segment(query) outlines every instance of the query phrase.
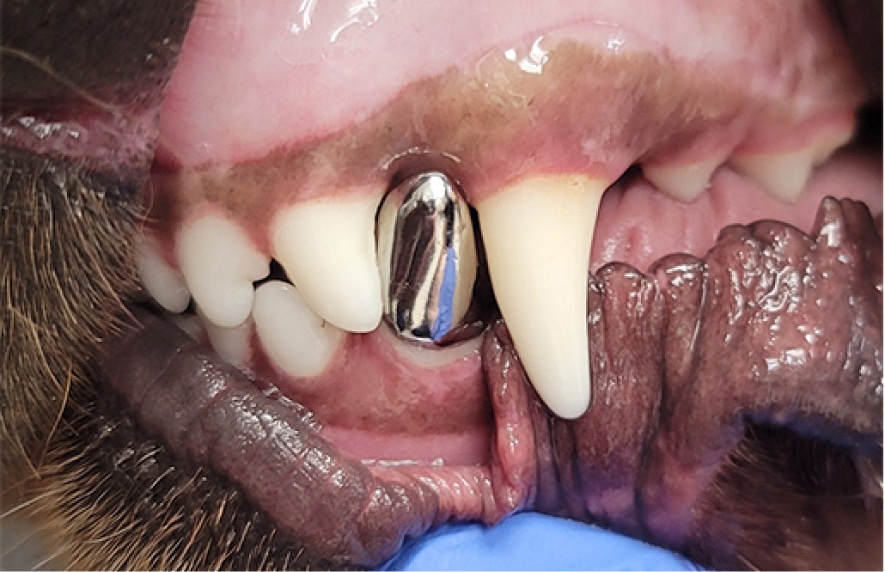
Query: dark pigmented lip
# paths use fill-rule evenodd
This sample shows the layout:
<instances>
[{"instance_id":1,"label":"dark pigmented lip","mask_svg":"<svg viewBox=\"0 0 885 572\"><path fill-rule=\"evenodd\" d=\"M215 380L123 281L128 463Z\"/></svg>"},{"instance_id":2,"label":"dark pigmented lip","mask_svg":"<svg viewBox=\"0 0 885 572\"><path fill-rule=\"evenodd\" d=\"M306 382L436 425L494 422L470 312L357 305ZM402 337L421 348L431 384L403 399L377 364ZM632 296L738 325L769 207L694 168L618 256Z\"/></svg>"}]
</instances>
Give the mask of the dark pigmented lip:
<instances>
[{"instance_id":1,"label":"dark pigmented lip","mask_svg":"<svg viewBox=\"0 0 885 572\"><path fill-rule=\"evenodd\" d=\"M522 422L529 402L528 387L519 368L509 365L516 357L495 335L487 337L483 351L490 353L489 363L509 362L486 370L506 372L490 382L497 431L487 467L367 467L357 460L341 454L319 434L309 411L284 397L260 390L250 379L172 325L141 308L133 307L118 336L105 341L98 364L99 377L135 415L145 431L164 442L172 455L193 466L206 466L237 486L283 530L336 562L370 566L395 553L406 536L419 536L432 525L451 519L495 522L529 503L535 485L531 426ZM293 493L321 485L328 495Z\"/></svg>"},{"instance_id":2,"label":"dark pigmented lip","mask_svg":"<svg viewBox=\"0 0 885 572\"><path fill-rule=\"evenodd\" d=\"M487 467L370 467L340 453L316 431L309 411L295 403L259 390L254 382L175 327L136 307L118 335L106 342L97 363L100 380L119 397L147 434L162 442L185 467L202 467L222 477L265 513L280 535L301 539L309 553L338 566L374 566L396 552L406 540L446 520L483 520L492 524L518 509L530 508L602 524L703 559L722 556L696 551L695 518L718 518L719 512L696 515L693 508L707 499L718 465L741 440L741 427L748 421L777 424L845 440L862 455L881 431L881 262L881 239L866 207L856 201L824 199L811 234L771 221L723 229L720 240L704 260L685 255L666 256L646 275L617 262L601 269L588 290L596 404L592 413L572 422L552 417L530 389L502 321L491 325L482 344L483 367L497 426ZM809 362L784 361L760 377L749 373L764 356L754 349L765 348L782 357L804 315L820 324L822 344L806 339ZM751 356L734 362L730 384L721 384L722 351ZM772 294L797 296L798 312L770 307ZM778 331L745 327L766 316L785 320ZM741 319L726 319L735 300L746 300ZM841 317L820 323L821 306ZM823 280L837 270L844 273L845 283ZM693 326L707 333L696 340L684 333ZM629 335L634 342L627 348L610 343ZM845 354L835 362L820 352ZM660 477L677 472L679 483ZM765 390L780 386L779 395Z\"/></svg>"}]
</instances>

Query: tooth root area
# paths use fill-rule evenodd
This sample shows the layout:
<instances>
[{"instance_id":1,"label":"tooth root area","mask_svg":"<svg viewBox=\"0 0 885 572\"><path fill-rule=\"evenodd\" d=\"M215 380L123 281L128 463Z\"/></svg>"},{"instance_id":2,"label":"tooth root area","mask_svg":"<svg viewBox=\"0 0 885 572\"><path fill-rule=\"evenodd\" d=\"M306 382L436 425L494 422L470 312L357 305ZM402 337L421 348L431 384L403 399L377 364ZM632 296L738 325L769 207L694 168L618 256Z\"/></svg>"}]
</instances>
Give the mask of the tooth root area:
<instances>
[{"instance_id":1,"label":"tooth root area","mask_svg":"<svg viewBox=\"0 0 885 572\"><path fill-rule=\"evenodd\" d=\"M225 361L235 366L242 367L248 364L251 358L250 344L252 324L248 319L233 327L223 327L218 325L206 316L204 308L198 305L196 309L197 316L202 322L205 333L213 350Z\"/></svg>"},{"instance_id":2,"label":"tooth root area","mask_svg":"<svg viewBox=\"0 0 885 572\"><path fill-rule=\"evenodd\" d=\"M500 308L521 360L533 385L548 407L561 418L577 418L589 407L591 386L587 323L587 288L590 252L600 199L608 183L582 176L532 177L481 201L477 206L493 289Z\"/></svg>"},{"instance_id":3,"label":"tooth root area","mask_svg":"<svg viewBox=\"0 0 885 572\"><path fill-rule=\"evenodd\" d=\"M295 287L280 281L269 281L256 289L253 316L257 335L264 351L275 364L287 374L297 377L310 377L318 375L324 371L343 342L346 333L333 326L312 311Z\"/></svg>"},{"instance_id":4,"label":"tooth root area","mask_svg":"<svg viewBox=\"0 0 885 572\"><path fill-rule=\"evenodd\" d=\"M189 223L179 232L177 253L182 272L196 302L202 310L207 320L220 327L231 328L244 322L251 311L254 292L252 283L268 275L270 259L255 248L246 234L236 223L218 215L207 215Z\"/></svg>"},{"instance_id":5,"label":"tooth root area","mask_svg":"<svg viewBox=\"0 0 885 572\"><path fill-rule=\"evenodd\" d=\"M689 203L695 200L708 187L713 174L724 161L724 157L717 156L703 161L680 165L643 165L642 169L645 176L658 190L684 203Z\"/></svg>"},{"instance_id":6,"label":"tooth root area","mask_svg":"<svg viewBox=\"0 0 885 572\"><path fill-rule=\"evenodd\" d=\"M144 235L139 238L136 248L136 267L144 287L149 295L161 306L168 311L174 313L181 313L189 306L190 294L185 283L185 279L181 272L171 267L160 254L158 245L153 238Z\"/></svg>"},{"instance_id":7,"label":"tooth root area","mask_svg":"<svg viewBox=\"0 0 885 572\"><path fill-rule=\"evenodd\" d=\"M288 207L276 216L271 227L271 241L275 256L310 307L327 321L339 328L351 332L369 332L378 327L382 312L382 304L379 272L376 260L374 226L380 192L365 196L309 201Z\"/></svg>"}]
</instances>

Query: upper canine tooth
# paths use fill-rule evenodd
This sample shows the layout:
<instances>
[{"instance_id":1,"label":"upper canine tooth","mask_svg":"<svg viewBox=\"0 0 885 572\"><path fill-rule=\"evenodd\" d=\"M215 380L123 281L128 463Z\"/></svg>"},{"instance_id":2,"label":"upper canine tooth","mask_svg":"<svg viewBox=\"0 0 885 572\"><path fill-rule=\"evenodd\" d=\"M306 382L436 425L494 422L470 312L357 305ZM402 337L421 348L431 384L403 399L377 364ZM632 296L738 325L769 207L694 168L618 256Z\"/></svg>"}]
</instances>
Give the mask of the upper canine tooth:
<instances>
[{"instance_id":1,"label":"upper canine tooth","mask_svg":"<svg viewBox=\"0 0 885 572\"><path fill-rule=\"evenodd\" d=\"M719 156L689 164L677 165L642 165L643 174L657 189L682 202L689 203L693 201L708 187L712 175L725 159Z\"/></svg>"},{"instance_id":2,"label":"upper canine tooth","mask_svg":"<svg viewBox=\"0 0 885 572\"><path fill-rule=\"evenodd\" d=\"M225 328L234 327L244 322L251 312L254 292L252 283L268 275L270 259L255 248L244 231L232 221L219 215L210 214L186 224L179 234L177 252L180 268L195 300L208 320L218 326Z\"/></svg>"},{"instance_id":3,"label":"upper canine tooth","mask_svg":"<svg viewBox=\"0 0 885 572\"><path fill-rule=\"evenodd\" d=\"M179 271L174 269L164 260L154 239L146 235L141 235L137 241L136 250L136 266L143 285L152 298L166 310L173 313L180 313L187 309L190 299L190 294L185 283L184 277Z\"/></svg>"},{"instance_id":4,"label":"upper canine tooth","mask_svg":"<svg viewBox=\"0 0 885 572\"><path fill-rule=\"evenodd\" d=\"M265 352L277 366L290 375L300 377L308 377L318 375L325 369L344 338L344 332L326 322L311 310L294 286L280 281L268 281L256 290L253 317L258 337Z\"/></svg>"},{"instance_id":5,"label":"upper canine tooth","mask_svg":"<svg viewBox=\"0 0 885 572\"><path fill-rule=\"evenodd\" d=\"M368 195L310 200L290 206L276 215L271 226L271 242L275 256L310 307L326 320L341 329L352 332L370 332L378 326L382 313L382 302L379 272L376 260L374 228L376 211L381 195L374 194Z\"/></svg>"},{"instance_id":6,"label":"upper canine tooth","mask_svg":"<svg viewBox=\"0 0 885 572\"><path fill-rule=\"evenodd\" d=\"M539 395L553 412L564 418L576 418L585 412L590 402L591 385L587 323L587 292L590 252L600 200L608 183L581 175L528 178L477 203L481 231L485 245L490 276L497 301L527 374Z\"/></svg>"}]
</instances>

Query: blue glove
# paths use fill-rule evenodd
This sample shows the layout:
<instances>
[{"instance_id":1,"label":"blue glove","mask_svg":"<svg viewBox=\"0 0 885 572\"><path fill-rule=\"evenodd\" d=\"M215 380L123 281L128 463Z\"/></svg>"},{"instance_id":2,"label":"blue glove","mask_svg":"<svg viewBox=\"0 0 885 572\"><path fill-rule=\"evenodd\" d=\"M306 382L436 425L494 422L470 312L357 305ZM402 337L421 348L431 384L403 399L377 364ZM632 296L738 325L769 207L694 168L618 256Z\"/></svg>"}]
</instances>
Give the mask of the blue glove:
<instances>
[{"instance_id":1,"label":"blue glove","mask_svg":"<svg viewBox=\"0 0 885 572\"><path fill-rule=\"evenodd\" d=\"M402 551L383 566L382 570L698 570L699 568L683 557L668 551L594 526L536 513L518 513L492 528L476 523L443 525L417 540L406 544Z\"/></svg>"}]
</instances>

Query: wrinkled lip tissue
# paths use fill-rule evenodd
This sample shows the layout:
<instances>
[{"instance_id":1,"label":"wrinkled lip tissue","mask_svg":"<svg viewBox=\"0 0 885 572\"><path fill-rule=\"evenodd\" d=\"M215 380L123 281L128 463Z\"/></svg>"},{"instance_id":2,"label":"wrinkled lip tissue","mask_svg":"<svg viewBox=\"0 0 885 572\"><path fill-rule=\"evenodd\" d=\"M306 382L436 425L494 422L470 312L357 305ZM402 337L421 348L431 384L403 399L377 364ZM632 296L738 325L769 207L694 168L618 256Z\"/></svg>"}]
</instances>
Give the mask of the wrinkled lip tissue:
<instances>
[{"instance_id":1,"label":"wrinkled lip tissue","mask_svg":"<svg viewBox=\"0 0 885 572\"><path fill-rule=\"evenodd\" d=\"M65 532L84 544L120 533L119 549L66 545L67 556L85 566L378 567L414 539L448 521L496 522L528 509L592 523L677 551L704 566L766 568L881 565L882 276L881 72L863 59L881 48L881 28L870 38L858 3L768 2L429 3L276 1L250 7L230 0L207 0L190 7L169 4L150 17L115 14L117 52L138 54L81 81L40 50L39 30L52 30L54 11L34 26L20 2L4 9L4 61L10 64L3 103L4 192L22 172L55 173L61 189L73 189L74 173L90 197L122 206L132 225L94 239L87 272L138 276L113 282L92 346L69 346L65 354L87 372L63 407L47 473ZM55 294L45 285L21 296L62 303L77 292ZM112 17L86 4L74 24ZM106 502L128 507L111 519ZM164 534L151 522L164 522L179 534Z\"/></svg>"}]
</instances>

